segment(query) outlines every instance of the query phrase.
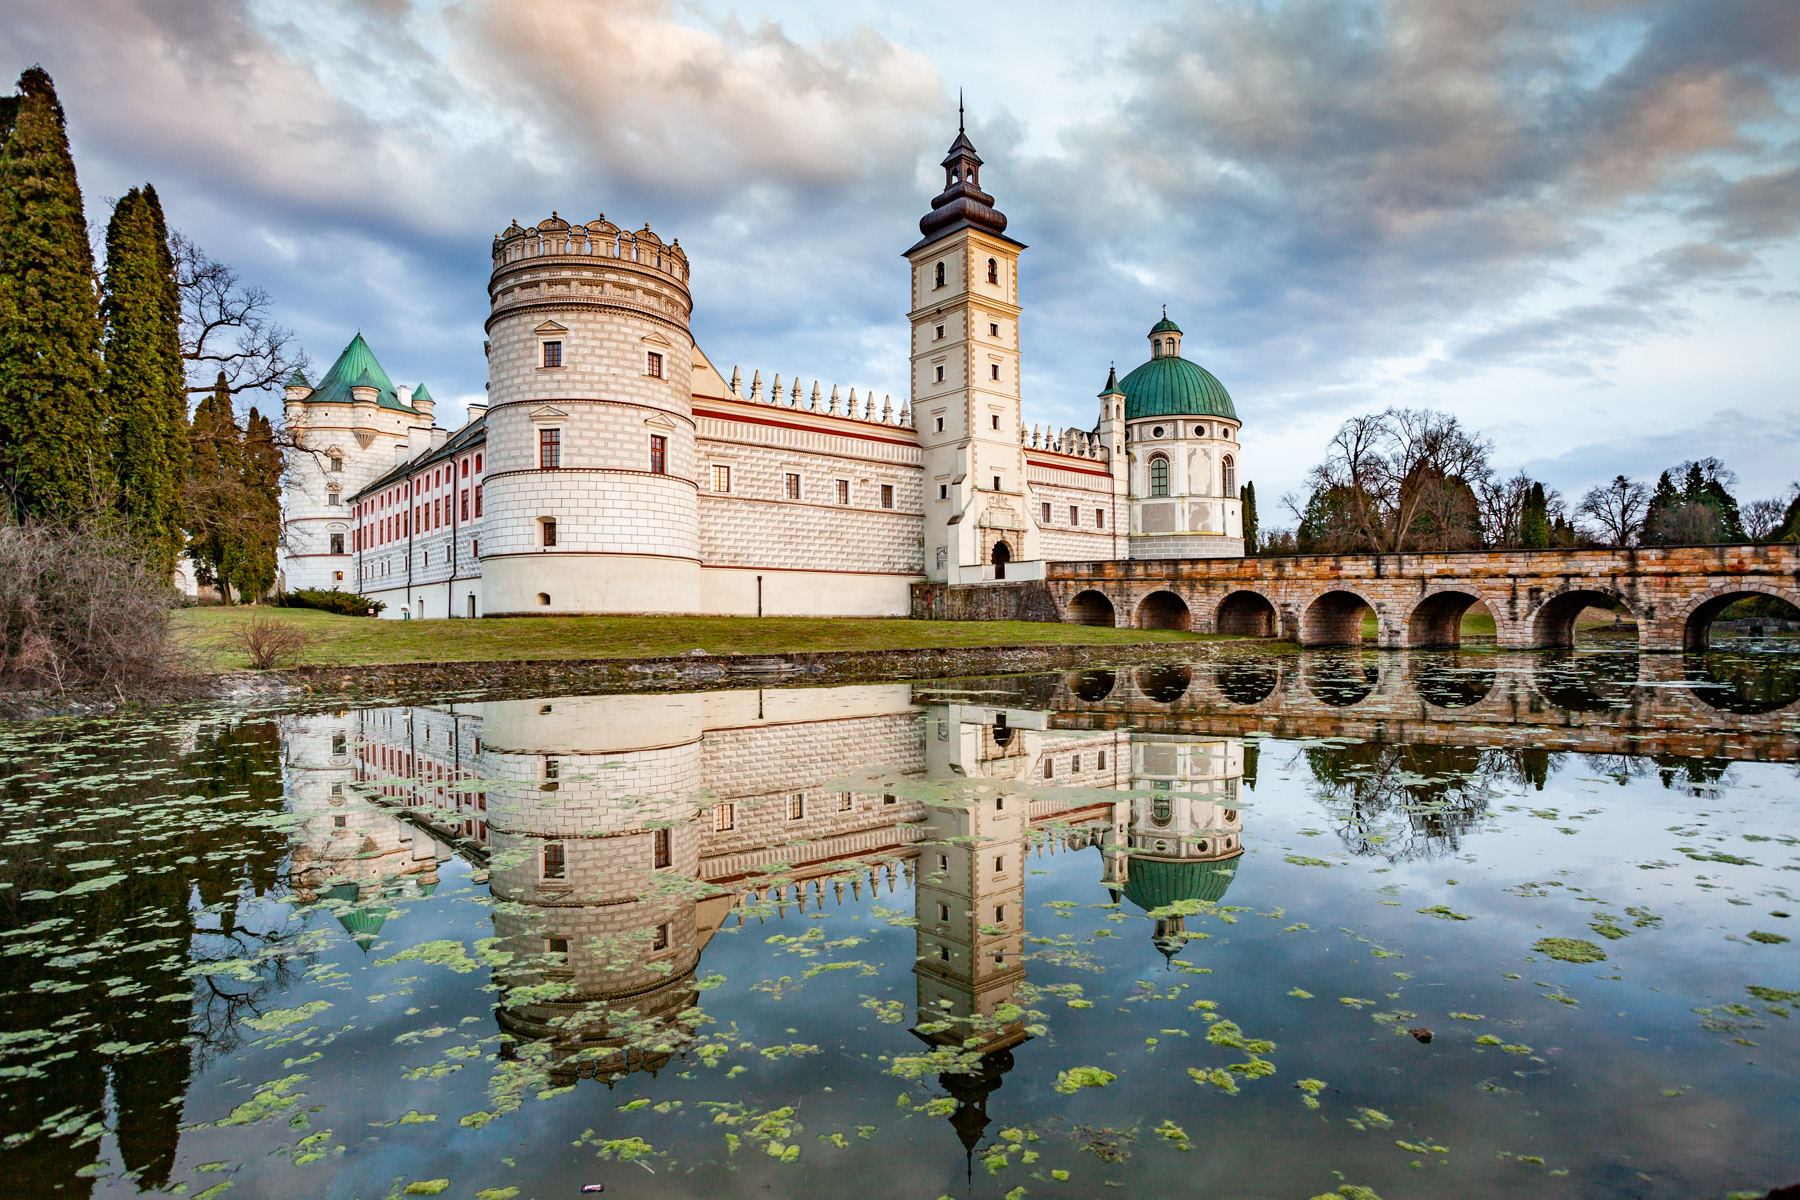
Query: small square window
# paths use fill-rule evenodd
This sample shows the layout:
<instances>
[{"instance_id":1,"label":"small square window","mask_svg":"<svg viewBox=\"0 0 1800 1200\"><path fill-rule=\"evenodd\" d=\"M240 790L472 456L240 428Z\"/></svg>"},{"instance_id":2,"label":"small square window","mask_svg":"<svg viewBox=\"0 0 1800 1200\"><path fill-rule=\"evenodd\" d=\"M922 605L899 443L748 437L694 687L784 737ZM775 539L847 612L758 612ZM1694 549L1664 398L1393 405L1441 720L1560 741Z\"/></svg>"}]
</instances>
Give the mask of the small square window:
<instances>
[{"instance_id":1,"label":"small square window","mask_svg":"<svg viewBox=\"0 0 1800 1200\"><path fill-rule=\"evenodd\" d=\"M335 473L342 472L343 468L343 461L341 457L333 456L329 460L329 470Z\"/></svg>"},{"instance_id":2,"label":"small square window","mask_svg":"<svg viewBox=\"0 0 1800 1200\"><path fill-rule=\"evenodd\" d=\"M798 500L802 498L800 474L788 472L785 476L785 495L788 500Z\"/></svg>"},{"instance_id":3,"label":"small square window","mask_svg":"<svg viewBox=\"0 0 1800 1200\"><path fill-rule=\"evenodd\" d=\"M846 505L850 504L850 481L843 479L835 480L837 504Z\"/></svg>"},{"instance_id":4,"label":"small square window","mask_svg":"<svg viewBox=\"0 0 1800 1200\"><path fill-rule=\"evenodd\" d=\"M547 953L567 955L569 948L569 944L567 938L547 938L546 943L546 949Z\"/></svg>"},{"instance_id":5,"label":"small square window","mask_svg":"<svg viewBox=\"0 0 1800 1200\"><path fill-rule=\"evenodd\" d=\"M347 823L347 819L345 815L334 815L334 828L345 828Z\"/></svg>"},{"instance_id":6,"label":"small square window","mask_svg":"<svg viewBox=\"0 0 1800 1200\"><path fill-rule=\"evenodd\" d=\"M712 468L713 490L720 493L729 493L731 489L731 466L716 463Z\"/></svg>"},{"instance_id":7,"label":"small square window","mask_svg":"<svg viewBox=\"0 0 1800 1200\"><path fill-rule=\"evenodd\" d=\"M544 845L542 856L542 878L547 879L561 879L565 877L565 866L564 845L556 843Z\"/></svg>"},{"instance_id":8,"label":"small square window","mask_svg":"<svg viewBox=\"0 0 1800 1200\"><path fill-rule=\"evenodd\" d=\"M897 801L895 794L883 794L883 806L895 805Z\"/></svg>"},{"instance_id":9,"label":"small square window","mask_svg":"<svg viewBox=\"0 0 1800 1200\"><path fill-rule=\"evenodd\" d=\"M893 485L883 484L880 488L881 507L885 509L891 509L895 508L894 489Z\"/></svg>"},{"instance_id":10,"label":"small square window","mask_svg":"<svg viewBox=\"0 0 1800 1200\"><path fill-rule=\"evenodd\" d=\"M655 378L664 378L664 358L662 354L657 352L646 352L646 375Z\"/></svg>"},{"instance_id":11,"label":"small square window","mask_svg":"<svg viewBox=\"0 0 1800 1200\"><path fill-rule=\"evenodd\" d=\"M543 367L548 368L557 368L563 366L562 355L562 343L558 341L544 341L543 346Z\"/></svg>"},{"instance_id":12,"label":"small square window","mask_svg":"<svg viewBox=\"0 0 1800 1200\"><path fill-rule=\"evenodd\" d=\"M795 793L788 796L787 807L787 819L791 821L804 819L805 813L805 797L803 793Z\"/></svg>"}]
</instances>

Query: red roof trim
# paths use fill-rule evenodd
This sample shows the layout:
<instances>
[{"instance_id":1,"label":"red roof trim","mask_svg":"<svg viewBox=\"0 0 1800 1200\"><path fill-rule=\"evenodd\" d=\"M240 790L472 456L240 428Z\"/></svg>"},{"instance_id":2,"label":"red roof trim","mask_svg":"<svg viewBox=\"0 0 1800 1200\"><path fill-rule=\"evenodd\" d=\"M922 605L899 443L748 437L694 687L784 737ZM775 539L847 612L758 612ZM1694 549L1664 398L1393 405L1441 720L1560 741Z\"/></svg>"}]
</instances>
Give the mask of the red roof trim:
<instances>
[{"instance_id":1,"label":"red roof trim","mask_svg":"<svg viewBox=\"0 0 1800 1200\"><path fill-rule=\"evenodd\" d=\"M745 415L732 412L706 409L695 405L692 411L697 418L703 416L726 420L810 432L838 435L918 449L918 443L880 437L851 430L839 430Z\"/></svg>"},{"instance_id":2,"label":"red roof trim","mask_svg":"<svg viewBox=\"0 0 1800 1200\"><path fill-rule=\"evenodd\" d=\"M1065 464L1061 462L1044 458L1041 452L1035 452L1027 450L1026 455L1028 463L1057 469L1111 478L1110 472L1099 470L1089 467L1079 467Z\"/></svg>"}]
</instances>

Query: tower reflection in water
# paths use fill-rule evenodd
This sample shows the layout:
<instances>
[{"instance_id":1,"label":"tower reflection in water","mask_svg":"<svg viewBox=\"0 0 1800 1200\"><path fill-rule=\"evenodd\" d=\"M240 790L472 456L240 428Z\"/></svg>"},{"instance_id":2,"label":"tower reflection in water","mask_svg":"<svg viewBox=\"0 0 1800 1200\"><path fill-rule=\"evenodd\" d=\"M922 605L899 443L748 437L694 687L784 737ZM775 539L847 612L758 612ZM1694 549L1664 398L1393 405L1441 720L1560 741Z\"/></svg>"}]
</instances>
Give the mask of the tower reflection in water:
<instances>
[{"instance_id":1,"label":"tower reflection in water","mask_svg":"<svg viewBox=\"0 0 1800 1200\"><path fill-rule=\"evenodd\" d=\"M358 792L419 831L419 847L442 838L489 870L495 936L478 947L500 990L497 1020L512 1049L562 1083L650 1070L698 1050L706 945L727 924L803 914L845 897L915 883L917 1036L955 1109L949 1120L967 1149L978 1145L988 1124L987 1103L1029 1035L1021 993L1027 970L1026 879L1034 858L1097 847L1095 870L1114 897L1145 913L1157 910L1155 944L1172 958L1184 943L1183 902L1220 900L1242 847L1237 797L1245 761L1241 740L1199 736L1053 729L1048 711L949 703L919 707L908 684L863 687L570 698L370 711L345 717Z\"/></svg>"}]
</instances>

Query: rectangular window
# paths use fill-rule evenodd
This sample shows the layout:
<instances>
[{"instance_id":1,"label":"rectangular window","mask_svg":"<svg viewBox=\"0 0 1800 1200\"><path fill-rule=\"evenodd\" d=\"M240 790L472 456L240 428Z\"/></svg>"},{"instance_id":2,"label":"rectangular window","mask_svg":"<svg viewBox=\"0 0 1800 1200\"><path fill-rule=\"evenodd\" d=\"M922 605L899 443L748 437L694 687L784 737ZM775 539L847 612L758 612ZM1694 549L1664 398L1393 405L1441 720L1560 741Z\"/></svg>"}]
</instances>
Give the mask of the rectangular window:
<instances>
[{"instance_id":1,"label":"rectangular window","mask_svg":"<svg viewBox=\"0 0 1800 1200\"><path fill-rule=\"evenodd\" d=\"M853 794L847 792L841 794L839 800L839 812L851 811L854 803Z\"/></svg>"},{"instance_id":2,"label":"rectangular window","mask_svg":"<svg viewBox=\"0 0 1800 1200\"><path fill-rule=\"evenodd\" d=\"M947 946L941 945L937 947L939 960L946 962L950 960L950 952Z\"/></svg>"},{"instance_id":3,"label":"rectangular window","mask_svg":"<svg viewBox=\"0 0 1800 1200\"><path fill-rule=\"evenodd\" d=\"M1106 767L1106 753L1100 750L1097 754L1097 769L1104 770Z\"/></svg>"},{"instance_id":4,"label":"rectangular window","mask_svg":"<svg viewBox=\"0 0 1800 1200\"><path fill-rule=\"evenodd\" d=\"M343 471L343 461L341 457L333 456L329 460L329 470L335 473Z\"/></svg>"},{"instance_id":5,"label":"rectangular window","mask_svg":"<svg viewBox=\"0 0 1800 1200\"><path fill-rule=\"evenodd\" d=\"M1041 523L1047 525L1052 522L1051 505L1049 502L1044 502L1041 506Z\"/></svg>"},{"instance_id":6,"label":"rectangular window","mask_svg":"<svg viewBox=\"0 0 1800 1200\"><path fill-rule=\"evenodd\" d=\"M547 938L546 947L548 953L567 955L569 944L567 938Z\"/></svg>"},{"instance_id":7,"label":"rectangular window","mask_svg":"<svg viewBox=\"0 0 1800 1200\"><path fill-rule=\"evenodd\" d=\"M654 928L652 950L654 952L668 949L671 941L671 923L664 923Z\"/></svg>"},{"instance_id":8,"label":"rectangular window","mask_svg":"<svg viewBox=\"0 0 1800 1200\"><path fill-rule=\"evenodd\" d=\"M897 802L897 797L893 794L883 794L883 806L895 805Z\"/></svg>"},{"instance_id":9,"label":"rectangular window","mask_svg":"<svg viewBox=\"0 0 1800 1200\"><path fill-rule=\"evenodd\" d=\"M945 335L945 326L941 325L935 326L935 335L934 340L942 340Z\"/></svg>"},{"instance_id":10,"label":"rectangular window","mask_svg":"<svg viewBox=\"0 0 1800 1200\"><path fill-rule=\"evenodd\" d=\"M1054 763L1052 759L1046 758L1044 762L1044 778L1048 779L1054 777Z\"/></svg>"},{"instance_id":11,"label":"rectangular window","mask_svg":"<svg viewBox=\"0 0 1800 1200\"><path fill-rule=\"evenodd\" d=\"M562 343L558 341L544 341L543 346L543 366L547 368L557 368L562 366Z\"/></svg>"},{"instance_id":12,"label":"rectangular window","mask_svg":"<svg viewBox=\"0 0 1800 1200\"><path fill-rule=\"evenodd\" d=\"M945 426L945 420L942 416L936 418L935 428L936 432L944 432Z\"/></svg>"},{"instance_id":13,"label":"rectangular window","mask_svg":"<svg viewBox=\"0 0 1800 1200\"><path fill-rule=\"evenodd\" d=\"M992 337L999 337L999 325L996 323L990 323L989 328L991 338Z\"/></svg>"},{"instance_id":14,"label":"rectangular window","mask_svg":"<svg viewBox=\"0 0 1800 1200\"><path fill-rule=\"evenodd\" d=\"M805 815L805 797L803 793L795 793L788 796L787 809L787 819L791 821L803 819Z\"/></svg>"},{"instance_id":15,"label":"rectangular window","mask_svg":"<svg viewBox=\"0 0 1800 1200\"><path fill-rule=\"evenodd\" d=\"M557 532L555 519L545 519L540 522L542 530L542 546L547 547L555 547L557 543Z\"/></svg>"},{"instance_id":16,"label":"rectangular window","mask_svg":"<svg viewBox=\"0 0 1800 1200\"><path fill-rule=\"evenodd\" d=\"M835 480L836 488L837 503L841 505L848 505L850 501L850 481L843 479Z\"/></svg>"},{"instance_id":17,"label":"rectangular window","mask_svg":"<svg viewBox=\"0 0 1800 1200\"><path fill-rule=\"evenodd\" d=\"M653 864L656 869L669 867L672 863L671 840L670 830L666 828L662 828L654 830L653 849L654 860Z\"/></svg>"},{"instance_id":18,"label":"rectangular window","mask_svg":"<svg viewBox=\"0 0 1800 1200\"><path fill-rule=\"evenodd\" d=\"M1075 506L1070 506L1069 513L1070 525L1079 527L1080 522L1079 509Z\"/></svg>"},{"instance_id":19,"label":"rectangular window","mask_svg":"<svg viewBox=\"0 0 1800 1200\"><path fill-rule=\"evenodd\" d=\"M715 464L712 469L712 487L715 492L726 493L731 492L731 467L727 465Z\"/></svg>"},{"instance_id":20,"label":"rectangular window","mask_svg":"<svg viewBox=\"0 0 1800 1200\"><path fill-rule=\"evenodd\" d=\"M996 856L994 860L994 873L1004 873L1005 869L1005 860L1003 856Z\"/></svg>"},{"instance_id":21,"label":"rectangular window","mask_svg":"<svg viewBox=\"0 0 1800 1200\"><path fill-rule=\"evenodd\" d=\"M470 460L465 458L460 461L460 470L462 477L467 478L470 472Z\"/></svg>"},{"instance_id":22,"label":"rectangular window","mask_svg":"<svg viewBox=\"0 0 1800 1200\"><path fill-rule=\"evenodd\" d=\"M948 859L946 855L940 854L937 857L937 870L940 872L947 872L948 866Z\"/></svg>"},{"instance_id":23,"label":"rectangular window","mask_svg":"<svg viewBox=\"0 0 1800 1200\"><path fill-rule=\"evenodd\" d=\"M991 428L997 430L1000 428L1000 419L998 414L991 414Z\"/></svg>"},{"instance_id":24,"label":"rectangular window","mask_svg":"<svg viewBox=\"0 0 1800 1200\"><path fill-rule=\"evenodd\" d=\"M544 845L542 859L542 879L563 879L565 875L565 865L564 846L558 842Z\"/></svg>"},{"instance_id":25,"label":"rectangular window","mask_svg":"<svg viewBox=\"0 0 1800 1200\"><path fill-rule=\"evenodd\" d=\"M998 381L1000 378L1000 368L999 364L990 364L990 376L991 380Z\"/></svg>"},{"instance_id":26,"label":"rectangular window","mask_svg":"<svg viewBox=\"0 0 1800 1200\"><path fill-rule=\"evenodd\" d=\"M735 809L733 803L721 803L714 808L714 832L725 832L735 830Z\"/></svg>"},{"instance_id":27,"label":"rectangular window","mask_svg":"<svg viewBox=\"0 0 1800 1200\"><path fill-rule=\"evenodd\" d=\"M944 382L945 376L945 370L944 366L940 365L935 368L935 382L940 383Z\"/></svg>"},{"instance_id":28,"label":"rectangular window","mask_svg":"<svg viewBox=\"0 0 1800 1200\"><path fill-rule=\"evenodd\" d=\"M1004 904L995 905L993 922L999 924L1004 923L1006 909Z\"/></svg>"},{"instance_id":29,"label":"rectangular window","mask_svg":"<svg viewBox=\"0 0 1800 1200\"><path fill-rule=\"evenodd\" d=\"M347 824L347 819L345 815L336 815L334 818L334 828L345 828Z\"/></svg>"},{"instance_id":30,"label":"rectangular window","mask_svg":"<svg viewBox=\"0 0 1800 1200\"><path fill-rule=\"evenodd\" d=\"M659 379L664 377L663 354L656 352L646 352L646 375Z\"/></svg>"},{"instance_id":31,"label":"rectangular window","mask_svg":"<svg viewBox=\"0 0 1800 1200\"><path fill-rule=\"evenodd\" d=\"M885 484L880 487L881 506L885 509L893 509L895 506L894 495L894 486Z\"/></svg>"},{"instance_id":32,"label":"rectangular window","mask_svg":"<svg viewBox=\"0 0 1800 1200\"><path fill-rule=\"evenodd\" d=\"M939 500L948 500L948 484L939 484Z\"/></svg>"},{"instance_id":33,"label":"rectangular window","mask_svg":"<svg viewBox=\"0 0 1800 1200\"><path fill-rule=\"evenodd\" d=\"M785 478L785 495L788 500L801 500L801 476L796 473L786 473Z\"/></svg>"},{"instance_id":34,"label":"rectangular window","mask_svg":"<svg viewBox=\"0 0 1800 1200\"><path fill-rule=\"evenodd\" d=\"M478 518L482 516L482 485L477 484L474 490L474 515Z\"/></svg>"},{"instance_id":35,"label":"rectangular window","mask_svg":"<svg viewBox=\"0 0 1800 1200\"><path fill-rule=\"evenodd\" d=\"M345 553L344 546L344 535L341 533L334 533L330 535L330 554L339 555Z\"/></svg>"},{"instance_id":36,"label":"rectangular window","mask_svg":"<svg viewBox=\"0 0 1800 1200\"><path fill-rule=\"evenodd\" d=\"M996 474L993 478L993 490L998 491L1003 490L1002 481L1002 477Z\"/></svg>"},{"instance_id":37,"label":"rectangular window","mask_svg":"<svg viewBox=\"0 0 1800 1200\"><path fill-rule=\"evenodd\" d=\"M479 541L477 539L471 541L471 557L479 559ZM474 600L472 596L470 600Z\"/></svg>"},{"instance_id":38,"label":"rectangular window","mask_svg":"<svg viewBox=\"0 0 1800 1200\"><path fill-rule=\"evenodd\" d=\"M482 473L483 469L483 454L478 452L475 457L475 464L474 469L477 474Z\"/></svg>"},{"instance_id":39,"label":"rectangular window","mask_svg":"<svg viewBox=\"0 0 1800 1200\"><path fill-rule=\"evenodd\" d=\"M470 497L468 489L463 489L461 493L460 502L460 520L465 521L469 520L470 514Z\"/></svg>"},{"instance_id":40,"label":"rectangular window","mask_svg":"<svg viewBox=\"0 0 1800 1200\"><path fill-rule=\"evenodd\" d=\"M950 911L948 905L941 902L937 904L938 910L938 920L942 923L947 923L950 918Z\"/></svg>"},{"instance_id":41,"label":"rectangular window","mask_svg":"<svg viewBox=\"0 0 1800 1200\"><path fill-rule=\"evenodd\" d=\"M661 435L651 435L650 440L650 473L666 474L666 437Z\"/></svg>"},{"instance_id":42,"label":"rectangular window","mask_svg":"<svg viewBox=\"0 0 1800 1200\"><path fill-rule=\"evenodd\" d=\"M328 506L341 506L341 494L335 490L328 492Z\"/></svg>"},{"instance_id":43,"label":"rectangular window","mask_svg":"<svg viewBox=\"0 0 1800 1200\"><path fill-rule=\"evenodd\" d=\"M1096 509L1096 528L1105 528L1105 509Z\"/></svg>"},{"instance_id":44,"label":"rectangular window","mask_svg":"<svg viewBox=\"0 0 1800 1200\"><path fill-rule=\"evenodd\" d=\"M555 469L560 467L560 428L547 428L539 430L540 452L540 469Z\"/></svg>"}]
</instances>

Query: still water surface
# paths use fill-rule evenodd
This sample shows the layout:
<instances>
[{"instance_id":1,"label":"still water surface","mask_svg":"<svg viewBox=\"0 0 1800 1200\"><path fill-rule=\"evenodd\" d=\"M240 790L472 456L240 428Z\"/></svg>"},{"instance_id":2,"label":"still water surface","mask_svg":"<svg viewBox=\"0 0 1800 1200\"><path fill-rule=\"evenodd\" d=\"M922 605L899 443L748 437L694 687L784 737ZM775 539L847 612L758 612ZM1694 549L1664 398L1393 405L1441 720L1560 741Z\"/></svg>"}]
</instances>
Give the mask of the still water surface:
<instances>
[{"instance_id":1,"label":"still water surface","mask_svg":"<svg viewBox=\"0 0 1800 1200\"><path fill-rule=\"evenodd\" d=\"M565 1197L602 1182L609 1196L1103 1197L1114 1193L1308 1198L1352 1184L1381 1196L1718 1197L1800 1182L1797 885L1800 881L1800 708L1794 657L1342 653L978 680L460 702L353 710L261 709L160 721L48 720L0 729L0 793L7 815L0 888L0 1173L11 1196Z\"/></svg>"}]
</instances>

